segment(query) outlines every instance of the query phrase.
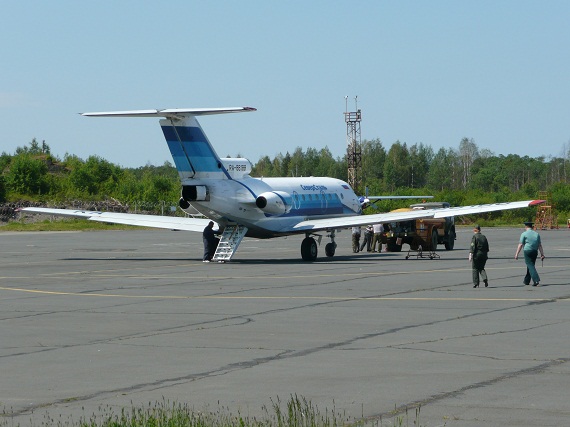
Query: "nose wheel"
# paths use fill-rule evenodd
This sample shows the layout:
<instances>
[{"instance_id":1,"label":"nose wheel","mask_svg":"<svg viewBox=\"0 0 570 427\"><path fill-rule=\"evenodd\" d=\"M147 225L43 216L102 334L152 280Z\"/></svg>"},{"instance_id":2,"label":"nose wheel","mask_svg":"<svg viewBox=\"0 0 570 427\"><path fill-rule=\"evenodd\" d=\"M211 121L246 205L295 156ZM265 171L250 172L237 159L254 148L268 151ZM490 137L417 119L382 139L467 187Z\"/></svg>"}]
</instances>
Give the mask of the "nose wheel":
<instances>
[{"instance_id":1,"label":"nose wheel","mask_svg":"<svg viewBox=\"0 0 570 427\"><path fill-rule=\"evenodd\" d=\"M331 242L326 245L325 248L325 253L327 257L332 257L334 256L337 245L335 241L335 230L331 230L329 235L328 236L331 240Z\"/></svg>"}]
</instances>

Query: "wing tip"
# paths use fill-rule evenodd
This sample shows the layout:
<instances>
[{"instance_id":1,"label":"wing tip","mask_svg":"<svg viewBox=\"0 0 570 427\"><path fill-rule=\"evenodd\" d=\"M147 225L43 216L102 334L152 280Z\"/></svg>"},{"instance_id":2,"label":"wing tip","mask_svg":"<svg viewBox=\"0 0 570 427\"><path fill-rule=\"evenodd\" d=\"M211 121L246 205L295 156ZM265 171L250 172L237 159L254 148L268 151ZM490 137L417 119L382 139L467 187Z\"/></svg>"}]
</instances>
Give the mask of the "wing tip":
<instances>
[{"instance_id":1,"label":"wing tip","mask_svg":"<svg viewBox=\"0 0 570 427\"><path fill-rule=\"evenodd\" d=\"M536 206L542 204L546 202L546 200L534 200L529 203L529 207L532 206Z\"/></svg>"}]
</instances>

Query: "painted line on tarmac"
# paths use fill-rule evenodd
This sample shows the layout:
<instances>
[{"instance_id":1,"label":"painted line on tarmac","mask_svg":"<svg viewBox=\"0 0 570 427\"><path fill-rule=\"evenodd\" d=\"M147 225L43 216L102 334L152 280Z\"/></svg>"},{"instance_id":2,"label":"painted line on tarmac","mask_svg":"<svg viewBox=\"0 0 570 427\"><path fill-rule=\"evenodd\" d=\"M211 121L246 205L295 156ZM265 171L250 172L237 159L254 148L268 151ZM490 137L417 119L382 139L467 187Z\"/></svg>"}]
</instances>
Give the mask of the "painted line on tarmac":
<instances>
[{"instance_id":1,"label":"painted line on tarmac","mask_svg":"<svg viewBox=\"0 0 570 427\"><path fill-rule=\"evenodd\" d=\"M400 275L460 272L471 272L471 267L469 267L415 270L393 271L361 271L353 273L343 273L337 272L328 274L318 273L278 275L237 275L233 274L223 275L216 274L208 275L192 275L193 279L218 280L230 279L264 280L279 279L292 279L342 277L348 278L373 277ZM37 277L70 277L88 274L92 277L105 278L115 277L128 278L153 279L184 279L188 276L182 276L163 274L154 274L150 275L144 274L128 273L125 271L130 271L142 269L147 269L147 267L139 267L137 268L125 268L93 270L83 270L62 272L44 273L33 277L29 276L0 276L0 279L7 280L37 279ZM502 267L487 267L486 271L513 270L520 270L521 266L510 265ZM181 267L177 264L173 264L159 267L167 269ZM551 266L541 267L545 269L559 268L562 266ZM126 273L119 273L123 270ZM188 267L185 263L183 266Z\"/></svg>"},{"instance_id":2,"label":"painted line on tarmac","mask_svg":"<svg viewBox=\"0 0 570 427\"><path fill-rule=\"evenodd\" d=\"M261 280L280 279L327 278L332 277L336 278L340 277L353 278L363 277L419 274L436 273L461 272L472 271L471 267L464 268L444 269L410 270L400 271L363 271L352 273L341 273L337 272L328 274L319 273L276 275L238 275L234 274L222 275L192 275L192 279L221 280L228 279ZM28 276L1 276L0 279L8 280L11 279L37 279L37 277L59 277L83 275L88 274L92 277L106 278L113 277L151 279L184 279L188 277L187 275L182 276L163 274L144 274L128 273L120 274L119 272L123 270L137 270L132 268L122 268L118 269L92 270L71 271L65 272L44 273L34 277ZM487 270L499 270L521 269L517 267L504 267L500 268L487 268ZM162 266L161 268L177 268L177 265ZM138 269L149 269L146 267L141 267Z\"/></svg>"},{"instance_id":3,"label":"painted line on tarmac","mask_svg":"<svg viewBox=\"0 0 570 427\"><path fill-rule=\"evenodd\" d=\"M197 299L226 300L309 300L332 301L380 301L384 300L389 301L481 301L504 302L521 302L552 301L554 298L487 298L475 297L471 298L467 297L339 297L325 296L321 297L317 296L225 296L218 295L207 296L187 296L165 295L133 295L117 294L95 293L80 293L56 291L37 290L18 288L4 287L0 287L0 290L47 295L68 296L95 297L130 298L135 299ZM570 299L560 299L566 301L570 301Z\"/></svg>"}]
</instances>

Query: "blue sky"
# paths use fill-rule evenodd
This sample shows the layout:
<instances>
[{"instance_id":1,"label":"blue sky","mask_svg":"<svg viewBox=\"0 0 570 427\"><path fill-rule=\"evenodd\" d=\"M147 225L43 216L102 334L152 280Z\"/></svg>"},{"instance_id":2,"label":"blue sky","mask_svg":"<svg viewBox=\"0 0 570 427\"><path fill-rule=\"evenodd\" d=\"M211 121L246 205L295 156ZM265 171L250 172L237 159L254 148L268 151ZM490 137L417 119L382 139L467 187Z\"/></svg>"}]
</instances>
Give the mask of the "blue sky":
<instances>
[{"instance_id":1,"label":"blue sky","mask_svg":"<svg viewBox=\"0 0 570 427\"><path fill-rule=\"evenodd\" d=\"M84 158L95 154L124 167L159 165L172 160L155 118L84 118L78 112L163 108L252 106L259 110L253 113L204 117L199 121L220 156L241 155L255 163L262 155L274 156L300 147L329 148L336 158L346 152L345 95L353 112L355 95L362 113L362 139L379 138L387 149L397 140L412 145L420 142L435 148L457 148L462 138L472 138L478 146L500 154L560 156L570 140L570 3L566 1L367 1L164 1L4 1L0 18L0 151L12 153L35 138L46 141L54 155L74 154Z\"/></svg>"}]
</instances>

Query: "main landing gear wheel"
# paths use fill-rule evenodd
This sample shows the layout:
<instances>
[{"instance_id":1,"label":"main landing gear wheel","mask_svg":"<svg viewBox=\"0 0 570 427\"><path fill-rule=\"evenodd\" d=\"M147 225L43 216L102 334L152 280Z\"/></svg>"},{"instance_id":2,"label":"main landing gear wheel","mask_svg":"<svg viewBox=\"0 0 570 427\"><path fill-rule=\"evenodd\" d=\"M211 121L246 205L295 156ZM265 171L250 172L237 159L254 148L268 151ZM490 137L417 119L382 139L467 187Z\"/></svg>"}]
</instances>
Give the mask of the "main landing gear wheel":
<instances>
[{"instance_id":1,"label":"main landing gear wheel","mask_svg":"<svg viewBox=\"0 0 570 427\"><path fill-rule=\"evenodd\" d=\"M318 250L317 244L314 238L310 237L306 237L302 242L301 249L301 253L303 261L312 261L316 260L317 256Z\"/></svg>"},{"instance_id":2,"label":"main landing gear wheel","mask_svg":"<svg viewBox=\"0 0 570 427\"><path fill-rule=\"evenodd\" d=\"M333 242L329 243L325 246L325 253L327 257L333 257L335 253L336 245L336 243L331 243Z\"/></svg>"}]
</instances>

